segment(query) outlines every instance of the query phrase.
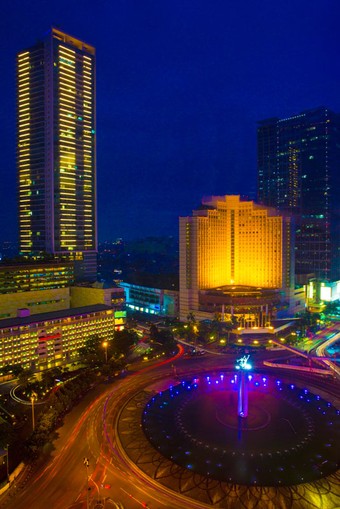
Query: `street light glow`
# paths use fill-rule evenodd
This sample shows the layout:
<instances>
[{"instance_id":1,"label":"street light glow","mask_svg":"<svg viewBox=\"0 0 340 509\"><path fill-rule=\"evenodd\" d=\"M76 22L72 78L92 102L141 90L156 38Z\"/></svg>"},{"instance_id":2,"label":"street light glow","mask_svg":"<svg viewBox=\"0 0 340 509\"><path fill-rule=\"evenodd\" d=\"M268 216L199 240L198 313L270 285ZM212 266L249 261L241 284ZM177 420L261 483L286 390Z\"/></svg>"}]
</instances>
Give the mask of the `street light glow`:
<instances>
[{"instance_id":1,"label":"street light glow","mask_svg":"<svg viewBox=\"0 0 340 509\"><path fill-rule=\"evenodd\" d=\"M107 364L107 353L108 343L107 341L103 341L102 345L105 350L105 360Z\"/></svg>"}]
</instances>

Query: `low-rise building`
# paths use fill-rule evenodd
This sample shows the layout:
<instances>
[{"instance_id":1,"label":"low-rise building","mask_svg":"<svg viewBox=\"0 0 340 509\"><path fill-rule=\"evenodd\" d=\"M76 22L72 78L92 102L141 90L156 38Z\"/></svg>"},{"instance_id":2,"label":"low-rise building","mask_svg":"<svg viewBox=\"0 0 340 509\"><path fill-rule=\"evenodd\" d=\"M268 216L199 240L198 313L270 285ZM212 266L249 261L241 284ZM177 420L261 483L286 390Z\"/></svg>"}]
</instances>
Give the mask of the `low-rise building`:
<instances>
[{"instance_id":1,"label":"low-rise building","mask_svg":"<svg viewBox=\"0 0 340 509\"><path fill-rule=\"evenodd\" d=\"M111 307L116 310L122 310L125 306L125 296L124 291L122 288L114 286L109 286L104 283L97 282L91 285L84 285L74 286L70 288L71 302L71 307L76 307L93 304L104 304Z\"/></svg>"},{"instance_id":2,"label":"low-rise building","mask_svg":"<svg viewBox=\"0 0 340 509\"><path fill-rule=\"evenodd\" d=\"M73 262L67 261L59 261L47 262L42 260L33 262L4 263L0 264L0 294L16 293L45 290L69 287L74 283L74 266Z\"/></svg>"},{"instance_id":3,"label":"low-rise building","mask_svg":"<svg viewBox=\"0 0 340 509\"><path fill-rule=\"evenodd\" d=\"M9 364L17 364L27 369L31 369L36 372L57 366L71 363L80 359L79 350L85 346L88 339L94 337L99 341L109 341L113 340L115 321L113 308L101 304L94 305L34 315L28 315L24 313L18 317L0 320L0 369Z\"/></svg>"},{"instance_id":4,"label":"low-rise building","mask_svg":"<svg viewBox=\"0 0 340 509\"><path fill-rule=\"evenodd\" d=\"M126 322L125 295L123 288L112 286L108 286L104 283L97 282L91 285L82 285L70 287L71 307L87 306L97 304L103 304L112 308L114 312L115 322L115 330L120 330L124 329Z\"/></svg>"},{"instance_id":5,"label":"low-rise building","mask_svg":"<svg viewBox=\"0 0 340 509\"><path fill-rule=\"evenodd\" d=\"M178 316L179 306L178 308L179 298L179 292L175 290L162 289L127 283L127 282L118 283L125 292L126 306L132 310L138 311L152 315L156 315L174 317Z\"/></svg>"},{"instance_id":6,"label":"low-rise building","mask_svg":"<svg viewBox=\"0 0 340 509\"><path fill-rule=\"evenodd\" d=\"M326 304L340 300L340 281L333 281L319 280L315 278L312 278L305 287L306 293L307 305L310 310L320 312L324 308Z\"/></svg>"},{"instance_id":7,"label":"low-rise building","mask_svg":"<svg viewBox=\"0 0 340 509\"><path fill-rule=\"evenodd\" d=\"M18 309L25 308L29 309L31 315L57 311L71 308L70 307L70 289L66 287L45 290L38 290L0 294L0 319L13 318L17 316Z\"/></svg>"}]
</instances>

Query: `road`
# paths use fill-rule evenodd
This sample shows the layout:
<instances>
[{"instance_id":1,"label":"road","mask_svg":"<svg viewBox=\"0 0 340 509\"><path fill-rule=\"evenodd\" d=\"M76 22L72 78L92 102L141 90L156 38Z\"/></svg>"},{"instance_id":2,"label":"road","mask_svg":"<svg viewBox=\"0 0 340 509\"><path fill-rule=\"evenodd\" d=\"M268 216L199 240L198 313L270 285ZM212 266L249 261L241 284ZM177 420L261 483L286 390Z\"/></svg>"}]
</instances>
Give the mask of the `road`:
<instances>
[{"instance_id":1,"label":"road","mask_svg":"<svg viewBox=\"0 0 340 509\"><path fill-rule=\"evenodd\" d=\"M306 338L300 341L298 347L302 350L307 351L311 351L311 353L320 345L331 337L331 336L340 331L340 321L335 321L330 324L327 328L319 330L313 338Z\"/></svg>"},{"instance_id":2,"label":"road","mask_svg":"<svg viewBox=\"0 0 340 509\"><path fill-rule=\"evenodd\" d=\"M48 508L59 509L81 509L87 507L87 472L89 476L89 508L102 507L97 501L106 499L105 508L116 507L132 508L145 507L145 502L150 507L169 507L168 500L163 502L156 489L152 490L150 486L146 489L146 483L144 478L139 479L130 472L129 466L116 448L114 421L122 405L133 394L144 386L173 374L172 360L154 366L148 366L111 386L98 387L96 397L91 401L94 395L90 394L66 417L64 426L59 430L59 436L55 443L55 448L46 467L38 469L31 478L23 482L19 480L6 497L0 505L9 509L31 508L36 509ZM89 463L88 473L83 458L88 458ZM174 508L183 506L173 504Z\"/></svg>"},{"instance_id":3,"label":"road","mask_svg":"<svg viewBox=\"0 0 340 509\"><path fill-rule=\"evenodd\" d=\"M205 369L234 367L235 354L219 357L208 354L199 358L178 358L149 365L110 385L102 385L97 387L83 399L81 403L65 418L65 424L58 432L59 436L54 444L55 448L49 460L42 466L34 470L30 478L19 478L6 497L1 500L0 507L8 509L111 509L137 509L141 507L147 507L151 509L198 509L203 507L196 501L187 499L184 504L180 496L159 485L135 468L121 451L117 443L115 421L122 407L132 395L149 385L181 374L196 373ZM265 356L273 357L273 352L259 353L253 356L258 367ZM275 356L288 355L284 352L276 352ZM84 458L88 459L88 469L84 464ZM301 376L302 381L311 379Z\"/></svg>"}]
</instances>

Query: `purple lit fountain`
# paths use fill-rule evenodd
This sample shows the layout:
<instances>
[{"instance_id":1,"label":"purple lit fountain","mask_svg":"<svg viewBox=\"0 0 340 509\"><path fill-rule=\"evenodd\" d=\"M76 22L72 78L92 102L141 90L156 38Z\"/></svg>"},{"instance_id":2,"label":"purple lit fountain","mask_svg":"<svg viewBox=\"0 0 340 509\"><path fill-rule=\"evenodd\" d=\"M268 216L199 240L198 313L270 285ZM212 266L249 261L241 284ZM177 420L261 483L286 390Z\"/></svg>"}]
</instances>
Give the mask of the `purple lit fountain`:
<instances>
[{"instance_id":1,"label":"purple lit fountain","mask_svg":"<svg viewBox=\"0 0 340 509\"><path fill-rule=\"evenodd\" d=\"M248 418L248 373L250 369L251 371L252 365L248 362L250 355L246 355L241 358L236 360L236 369L239 370L238 383L238 416L242 418Z\"/></svg>"},{"instance_id":2,"label":"purple lit fountain","mask_svg":"<svg viewBox=\"0 0 340 509\"><path fill-rule=\"evenodd\" d=\"M192 379L186 380L155 395L148 401L143 411L142 426L145 436L158 452L176 464L194 472L219 480L241 484L269 486L292 485L321 478L337 469L339 438L339 411L332 405L317 395L292 383L286 383L266 374L250 373L249 355L236 360L236 373L227 371L209 374L199 373Z\"/></svg>"}]
</instances>

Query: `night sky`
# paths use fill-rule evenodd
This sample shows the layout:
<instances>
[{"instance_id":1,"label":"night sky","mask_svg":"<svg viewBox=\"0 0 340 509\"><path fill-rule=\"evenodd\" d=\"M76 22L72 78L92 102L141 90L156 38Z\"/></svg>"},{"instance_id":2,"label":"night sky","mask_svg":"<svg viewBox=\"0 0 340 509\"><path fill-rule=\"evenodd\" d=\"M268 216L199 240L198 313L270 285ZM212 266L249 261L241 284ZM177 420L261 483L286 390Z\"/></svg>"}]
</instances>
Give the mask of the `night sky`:
<instances>
[{"instance_id":1,"label":"night sky","mask_svg":"<svg viewBox=\"0 0 340 509\"><path fill-rule=\"evenodd\" d=\"M244 194L256 197L256 122L274 116L283 118L322 105L340 113L339 26L340 5L338 0L233 0L99 0L95 1L10 0L1 2L1 133L0 240L17 240L15 142L15 53L32 45L53 25L95 46L97 53L97 102L98 218L99 240L109 240L119 237L127 239L156 235L178 235L178 216L190 214L205 194Z\"/></svg>"}]
</instances>

